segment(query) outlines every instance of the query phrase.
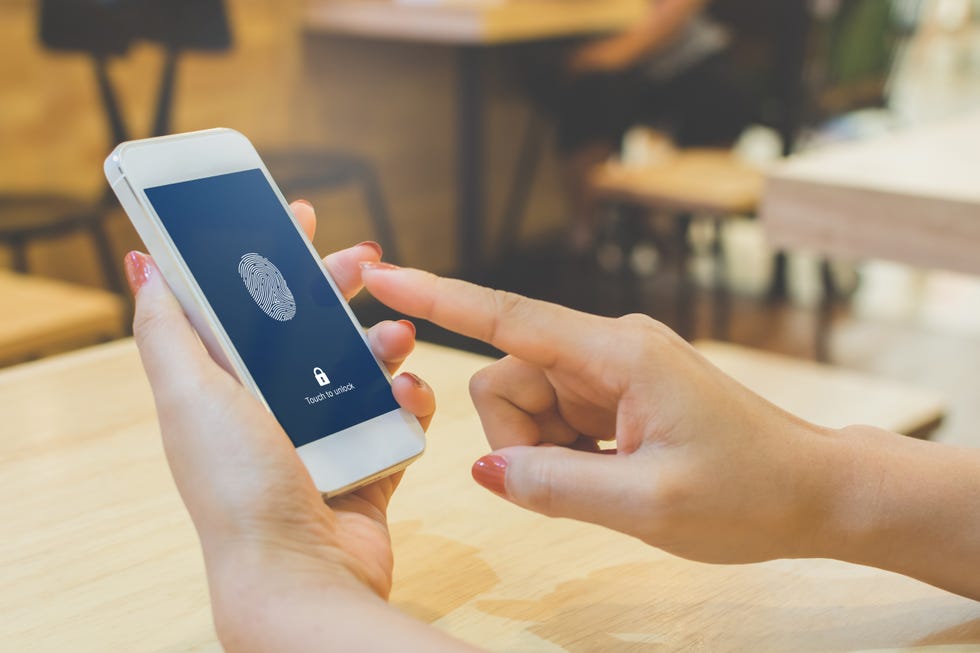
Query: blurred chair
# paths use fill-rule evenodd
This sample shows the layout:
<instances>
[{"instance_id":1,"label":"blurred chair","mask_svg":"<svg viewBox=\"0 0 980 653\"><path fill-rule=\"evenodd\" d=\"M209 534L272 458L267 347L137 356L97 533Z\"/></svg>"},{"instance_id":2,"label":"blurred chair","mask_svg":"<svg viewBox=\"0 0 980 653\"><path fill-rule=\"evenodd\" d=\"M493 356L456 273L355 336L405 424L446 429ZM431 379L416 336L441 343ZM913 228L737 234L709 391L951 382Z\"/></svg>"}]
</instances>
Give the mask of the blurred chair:
<instances>
[{"instance_id":1,"label":"blurred chair","mask_svg":"<svg viewBox=\"0 0 980 653\"><path fill-rule=\"evenodd\" d=\"M359 188L377 240L382 246L386 260L398 264L400 259L397 243L378 176L373 165L365 159L352 154L330 149L321 150L296 148L287 150L262 149L262 159L286 197L293 199L315 192L353 186Z\"/></svg>"},{"instance_id":2,"label":"blurred chair","mask_svg":"<svg viewBox=\"0 0 980 653\"><path fill-rule=\"evenodd\" d=\"M547 136L547 122L540 109L534 106L529 106L528 111L514 172L504 206L504 211L500 229L495 245L494 253L499 257L505 256L515 248L526 212L530 196L545 147Z\"/></svg>"},{"instance_id":3,"label":"blurred chair","mask_svg":"<svg viewBox=\"0 0 980 653\"><path fill-rule=\"evenodd\" d=\"M661 248L672 252L675 264L676 283L677 321L673 326L685 338L692 337L694 322L687 267L688 255L688 232L692 215L709 217L713 223L712 253L714 261L713 332L715 337L726 338L729 319L730 305L721 237L723 222L731 216L752 215L756 212L762 193L764 178L762 171L741 161L728 149L688 148L674 151L651 163L635 167L612 162L598 167L591 176L589 182L599 203L614 211L621 207L628 212L632 207L641 219L649 214L670 216L673 232L670 245Z\"/></svg>"},{"instance_id":4,"label":"blurred chair","mask_svg":"<svg viewBox=\"0 0 980 653\"><path fill-rule=\"evenodd\" d=\"M177 58L180 51L188 49L213 50L227 48L230 40L224 21L223 6L215 0L187 1L137 0L42 0L39 7L40 38L43 45L51 50L85 54L91 58L109 129L109 149L129 136L107 69L109 58L124 55L132 43L141 38L163 43L166 47L166 57L160 87L153 132L157 136L168 131ZM28 272L28 247L32 243L80 232L89 234L93 242L106 286L117 294L125 292L121 273L106 227L106 220L115 203L107 188L98 199L82 198L60 193L0 193L0 238L11 247L14 268L21 272ZM93 162L93 171L98 174L99 162Z\"/></svg>"},{"instance_id":5,"label":"blurred chair","mask_svg":"<svg viewBox=\"0 0 980 653\"><path fill-rule=\"evenodd\" d=\"M27 361L35 358L121 337L123 333L123 315L128 311L120 296L100 290L0 270L0 293L5 305L4 318L0 325L0 366Z\"/></svg>"},{"instance_id":6,"label":"blurred chair","mask_svg":"<svg viewBox=\"0 0 980 653\"><path fill-rule=\"evenodd\" d=\"M109 130L108 150L131 137L108 72L109 59L125 55L132 43L143 40L160 44L165 52L151 134L157 136L169 133L179 59L187 51L225 52L233 45L223 0L41 0L39 16L41 42L52 50L85 54L91 58ZM119 293L125 289L106 228L106 219L117 206L108 188L100 199L93 200L56 193L30 194L0 193L0 239L12 248L14 267L23 273L29 269L27 247L34 242L80 232L91 235L107 288ZM357 184L361 189L378 238L391 260L397 259L395 240L377 176L369 162L349 153L326 149L264 152L271 172L287 194L327 190Z\"/></svg>"},{"instance_id":7,"label":"blurred chair","mask_svg":"<svg viewBox=\"0 0 980 653\"><path fill-rule=\"evenodd\" d=\"M99 203L59 193L18 193L0 192L0 241L5 242L10 249L13 269L24 274L29 271L29 245L42 240L62 238L74 233L88 233L94 246L105 285L115 292L122 292L122 284L108 234L105 227L103 207Z\"/></svg>"},{"instance_id":8,"label":"blurred chair","mask_svg":"<svg viewBox=\"0 0 980 653\"><path fill-rule=\"evenodd\" d=\"M757 0L748 4L742 0L715 0L711 5L712 11L739 36L737 41L743 38L750 46L738 62L740 68L746 68L745 81L754 94L763 95L763 122L771 125L781 134L787 152L803 122L803 72L810 18L805 0ZM497 247L498 255L511 250L517 242L534 177L546 137L544 116L533 107L528 116L513 179L507 200ZM537 71L526 71L522 83L532 95ZM727 157L719 152L719 162Z\"/></svg>"}]
</instances>

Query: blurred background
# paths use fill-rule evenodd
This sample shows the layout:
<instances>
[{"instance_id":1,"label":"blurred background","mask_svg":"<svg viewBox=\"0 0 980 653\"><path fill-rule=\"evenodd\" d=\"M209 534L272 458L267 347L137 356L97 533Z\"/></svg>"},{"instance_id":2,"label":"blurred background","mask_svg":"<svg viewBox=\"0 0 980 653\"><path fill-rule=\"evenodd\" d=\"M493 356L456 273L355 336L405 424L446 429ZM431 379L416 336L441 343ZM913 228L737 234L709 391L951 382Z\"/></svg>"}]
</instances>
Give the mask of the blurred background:
<instances>
[{"instance_id":1,"label":"blurred background","mask_svg":"<svg viewBox=\"0 0 980 653\"><path fill-rule=\"evenodd\" d=\"M370 239L383 244L387 259L607 315L641 312L662 320L690 340L709 339L914 385L942 397L944 419L934 438L977 444L980 337L980 281L961 265L921 265L915 256L902 260L772 245L766 230L767 177L784 159L960 120L980 112L980 3L975 0L262 0L6 0L0 5L0 285L0 364L9 365L128 335L131 312L120 261L141 243L103 182L101 162L118 140L221 126L238 129L254 142L288 197L310 199L320 216L315 245L323 253ZM477 344L420 324L420 338L486 352ZM365 324L392 315L367 297L352 304Z\"/></svg>"}]
</instances>

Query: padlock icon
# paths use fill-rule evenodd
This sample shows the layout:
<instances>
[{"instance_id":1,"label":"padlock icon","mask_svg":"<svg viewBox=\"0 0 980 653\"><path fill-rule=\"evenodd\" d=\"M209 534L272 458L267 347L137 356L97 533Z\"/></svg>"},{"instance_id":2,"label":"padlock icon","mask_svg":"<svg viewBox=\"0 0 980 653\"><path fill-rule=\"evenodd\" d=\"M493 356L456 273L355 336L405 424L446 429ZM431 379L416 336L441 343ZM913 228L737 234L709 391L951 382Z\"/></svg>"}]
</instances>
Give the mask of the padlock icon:
<instances>
[{"instance_id":1,"label":"padlock icon","mask_svg":"<svg viewBox=\"0 0 980 653\"><path fill-rule=\"evenodd\" d=\"M320 386L325 386L330 383L329 379L323 370L319 367L315 367L313 370L314 377Z\"/></svg>"}]
</instances>

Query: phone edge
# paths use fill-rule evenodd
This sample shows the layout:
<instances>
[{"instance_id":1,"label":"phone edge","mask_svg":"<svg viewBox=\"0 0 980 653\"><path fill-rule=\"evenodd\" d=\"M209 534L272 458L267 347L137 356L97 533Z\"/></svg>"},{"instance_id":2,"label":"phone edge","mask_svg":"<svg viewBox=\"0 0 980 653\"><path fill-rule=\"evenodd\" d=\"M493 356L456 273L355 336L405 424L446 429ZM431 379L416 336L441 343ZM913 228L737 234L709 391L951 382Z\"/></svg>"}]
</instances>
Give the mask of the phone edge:
<instances>
[{"instance_id":1,"label":"phone edge","mask_svg":"<svg viewBox=\"0 0 980 653\"><path fill-rule=\"evenodd\" d=\"M287 209L287 213L295 228L301 229L281 192L258 153L245 136L235 130L219 128L153 139L142 139L121 143L105 158L104 169L106 179L140 237L146 246L195 330L211 355L220 366L238 379L271 413L271 409L200 288L188 281L193 278L175 247L145 207L130 183L122 164L122 152L127 147L165 138L169 140L207 133L225 132L244 139L254 152L258 165L276 196ZM316 487L325 498L339 496L404 469L424 454L426 447L425 433L417 419L402 407L372 419L398 413L415 423L410 429L418 442L418 451L398 461L394 464L350 483L326 490ZM304 238L307 248L319 263L325 277L382 373L391 384L393 378L371 349L364 329L311 244ZM313 442L319 442L338 434L330 434ZM370 419L357 425L369 424Z\"/></svg>"}]
</instances>

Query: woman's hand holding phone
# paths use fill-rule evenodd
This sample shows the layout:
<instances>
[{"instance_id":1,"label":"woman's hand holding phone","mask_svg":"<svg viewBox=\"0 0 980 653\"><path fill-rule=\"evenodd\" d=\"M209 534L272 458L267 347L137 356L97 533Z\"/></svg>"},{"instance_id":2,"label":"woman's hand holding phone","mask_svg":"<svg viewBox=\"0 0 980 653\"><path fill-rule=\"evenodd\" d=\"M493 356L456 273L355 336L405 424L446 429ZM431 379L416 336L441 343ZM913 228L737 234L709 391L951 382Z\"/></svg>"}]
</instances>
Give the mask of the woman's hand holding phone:
<instances>
[{"instance_id":1,"label":"woman's hand holding phone","mask_svg":"<svg viewBox=\"0 0 980 653\"><path fill-rule=\"evenodd\" d=\"M381 600L387 597L391 585L392 559L385 508L402 474L390 476L325 504L286 434L259 401L210 358L150 257L133 252L125 261L136 298L134 333L154 395L166 454L178 489L199 534L204 554L218 634L227 650L302 650L323 644L310 636L309 625L324 627L323 610L331 610L330 625L349 612L352 627L377 611L392 610ZM379 323L368 331L373 353L394 373L414 346L414 326L404 321ZM380 247L364 244L326 256L324 262L342 292L348 299L361 289L359 262L379 261ZM432 388L410 373L395 377L392 386L395 398L427 427L436 408ZM291 207L311 239L315 222L312 206L297 201ZM410 629L424 627L396 614L394 619ZM343 629L332 628L334 644L343 640Z\"/></svg>"}]
</instances>

